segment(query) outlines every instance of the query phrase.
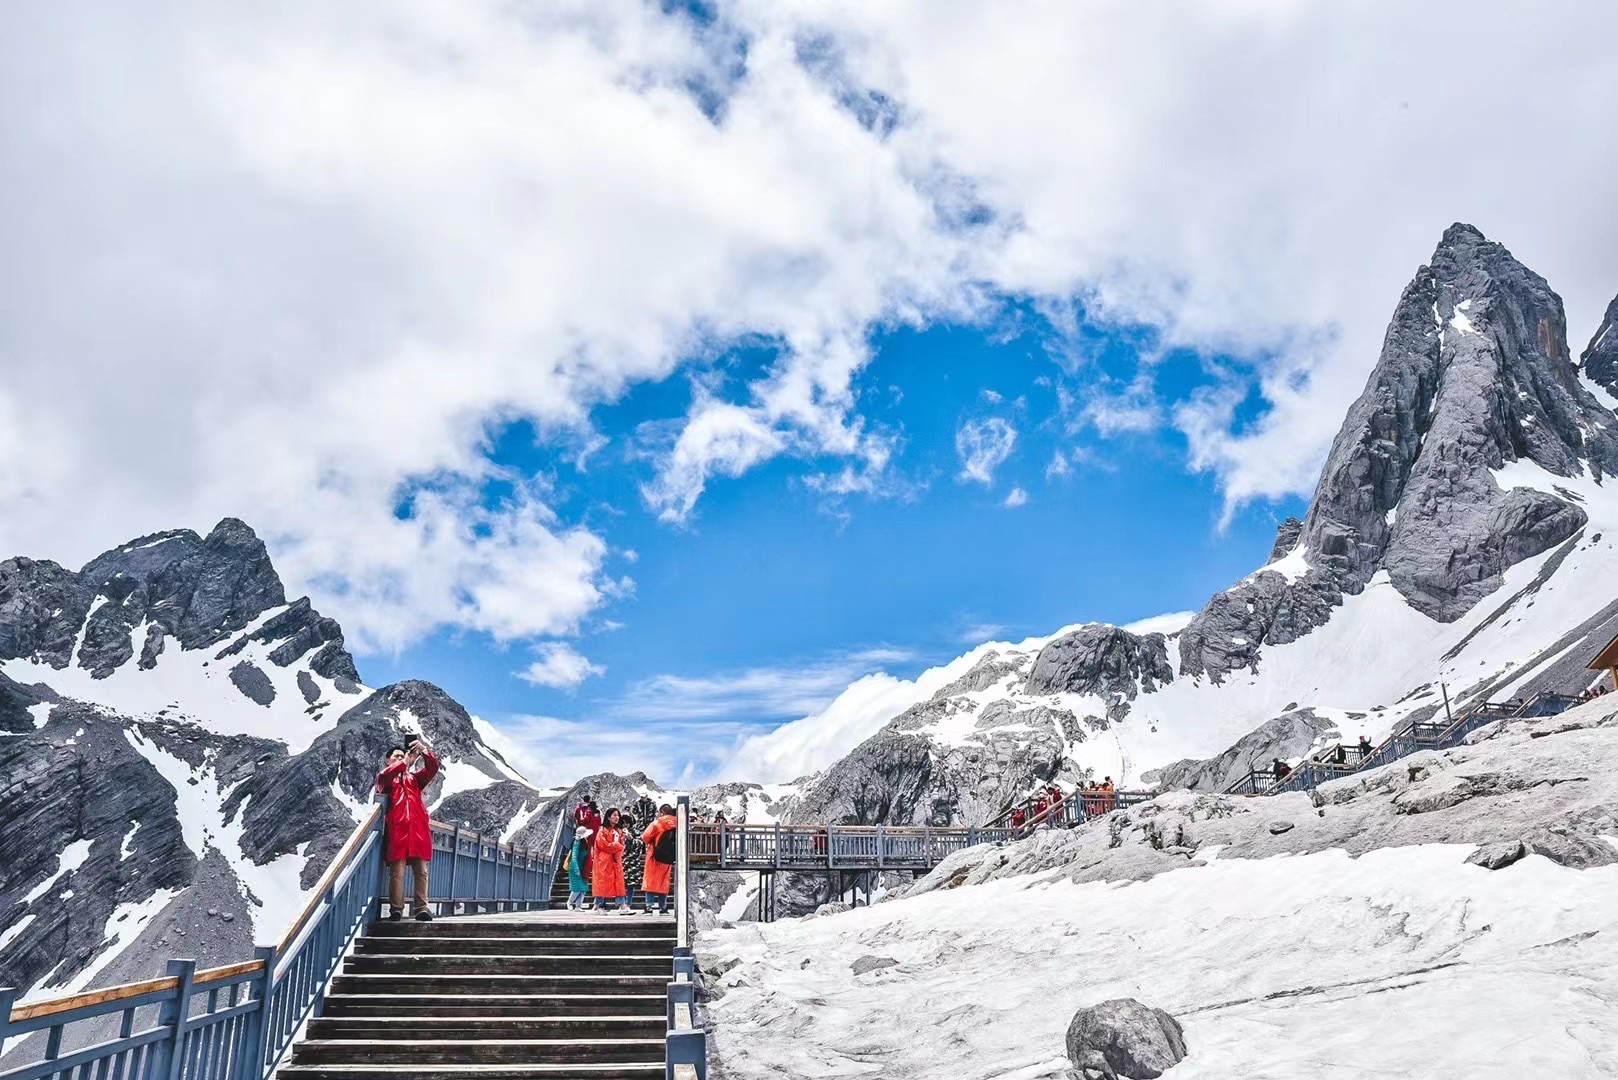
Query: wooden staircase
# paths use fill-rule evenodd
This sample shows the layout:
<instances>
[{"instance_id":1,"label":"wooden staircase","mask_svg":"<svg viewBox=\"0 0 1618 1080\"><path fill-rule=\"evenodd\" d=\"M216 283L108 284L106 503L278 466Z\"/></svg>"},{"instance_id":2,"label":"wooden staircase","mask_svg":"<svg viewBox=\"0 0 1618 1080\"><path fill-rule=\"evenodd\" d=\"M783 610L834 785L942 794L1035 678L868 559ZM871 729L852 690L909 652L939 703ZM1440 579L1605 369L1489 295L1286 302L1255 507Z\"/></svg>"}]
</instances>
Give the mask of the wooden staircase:
<instances>
[{"instance_id":1,"label":"wooden staircase","mask_svg":"<svg viewBox=\"0 0 1618 1080\"><path fill-rule=\"evenodd\" d=\"M322 1015L309 1021L306 1037L295 1045L279 1076L312 1080L390 1076L419 1080L547 1078L551 1080L621 1080L664 1077L666 1002L675 938L673 919L645 916L528 913L415 922L371 923L333 982Z\"/></svg>"}]
</instances>

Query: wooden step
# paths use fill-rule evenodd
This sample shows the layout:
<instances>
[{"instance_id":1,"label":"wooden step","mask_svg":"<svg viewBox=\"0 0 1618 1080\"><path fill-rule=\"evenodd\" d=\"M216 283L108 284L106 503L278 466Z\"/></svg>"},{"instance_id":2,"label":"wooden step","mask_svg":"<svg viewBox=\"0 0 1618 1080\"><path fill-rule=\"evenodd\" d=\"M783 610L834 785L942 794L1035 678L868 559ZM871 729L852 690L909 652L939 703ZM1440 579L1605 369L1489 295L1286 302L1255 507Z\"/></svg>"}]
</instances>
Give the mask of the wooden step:
<instances>
[{"instance_id":1,"label":"wooden step","mask_svg":"<svg viewBox=\"0 0 1618 1080\"><path fill-rule=\"evenodd\" d=\"M509 1017L474 1016L440 1017L403 1015L386 1017L313 1017L308 1024L308 1038L316 1040L386 1040L409 1042L424 1040L526 1040L663 1039L667 1033L665 1017L644 1015Z\"/></svg>"},{"instance_id":2,"label":"wooden step","mask_svg":"<svg viewBox=\"0 0 1618 1080\"><path fill-rule=\"evenodd\" d=\"M653 975L448 975L400 974L356 974L342 973L334 977L332 987L333 994L474 994L571 995L587 993L665 993L672 973Z\"/></svg>"},{"instance_id":3,"label":"wooden step","mask_svg":"<svg viewBox=\"0 0 1618 1080\"><path fill-rule=\"evenodd\" d=\"M276 1075L294 1080L368 1080L381 1077L392 1078L407 1076L412 1080L664 1080L665 1065L660 1060L655 1063L576 1063L517 1065L498 1065L482 1064L414 1066L406 1072L393 1065L353 1063L347 1064L294 1064L281 1066Z\"/></svg>"},{"instance_id":4,"label":"wooden step","mask_svg":"<svg viewBox=\"0 0 1618 1080\"><path fill-rule=\"evenodd\" d=\"M671 919L659 916L603 914L595 916L520 918L447 918L429 922L402 921L397 923L384 921L370 923L365 932L366 937L460 937L483 938L555 936L560 937L675 937L675 928Z\"/></svg>"},{"instance_id":5,"label":"wooden step","mask_svg":"<svg viewBox=\"0 0 1618 1080\"><path fill-rule=\"evenodd\" d=\"M460 993L447 997L441 994L374 994L352 993L335 994L327 998L324 1011L327 1017L383 1017L406 1016L439 1017L473 1016L595 1016L627 1015L665 1017L666 995L660 992L653 994L520 994L478 994Z\"/></svg>"},{"instance_id":6,"label":"wooden step","mask_svg":"<svg viewBox=\"0 0 1618 1080\"><path fill-rule=\"evenodd\" d=\"M598 1063L621 1062L643 1063L664 1060L665 1040L660 1038L591 1039L425 1039L406 1041L383 1039L343 1040L306 1039L294 1045L292 1062L300 1064L362 1063L407 1066L442 1064L490 1064L515 1065L587 1062Z\"/></svg>"},{"instance_id":7,"label":"wooden step","mask_svg":"<svg viewBox=\"0 0 1618 1080\"><path fill-rule=\"evenodd\" d=\"M438 954L516 956L604 954L671 957L674 941L668 936L593 936L568 937L548 935L532 937L470 938L459 936L434 937L414 936L361 937L356 943L355 953L359 955L404 955L427 956Z\"/></svg>"},{"instance_id":8,"label":"wooden step","mask_svg":"<svg viewBox=\"0 0 1618 1080\"><path fill-rule=\"evenodd\" d=\"M417 955L405 954L355 954L346 959L343 970L346 974L496 975L523 975L542 976L571 975L588 976L653 975L672 976L670 956L597 953L593 955L571 954L478 955L450 954Z\"/></svg>"}]
</instances>

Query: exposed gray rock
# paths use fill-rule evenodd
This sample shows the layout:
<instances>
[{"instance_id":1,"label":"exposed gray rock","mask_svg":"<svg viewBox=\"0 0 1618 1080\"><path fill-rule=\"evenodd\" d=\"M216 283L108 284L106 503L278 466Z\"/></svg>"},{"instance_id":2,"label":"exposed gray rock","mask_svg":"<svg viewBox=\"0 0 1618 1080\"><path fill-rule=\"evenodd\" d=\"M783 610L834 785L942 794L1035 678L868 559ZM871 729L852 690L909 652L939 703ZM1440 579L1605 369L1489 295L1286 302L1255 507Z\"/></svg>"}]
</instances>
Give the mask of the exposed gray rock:
<instances>
[{"instance_id":1,"label":"exposed gray rock","mask_svg":"<svg viewBox=\"0 0 1618 1080\"><path fill-rule=\"evenodd\" d=\"M1016 661L1005 659L995 650L986 654L964 675L939 690L934 696L934 701L967 693L982 691L1003 681L1009 677L1020 675L1022 666Z\"/></svg>"},{"instance_id":2,"label":"exposed gray rock","mask_svg":"<svg viewBox=\"0 0 1618 1080\"><path fill-rule=\"evenodd\" d=\"M1109 1000L1081 1009L1074 1016L1066 1033L1066 1050L1076 1069L1087 1080L1154 1080L1187 1056L1181 1025L1167 1012L1149 1007L1132 998Z\"/></svg>"},{"instance_id":3,"label":"exposed gray rock","mask_svg":"<svg viewBox=\"0 0 1618 1080\"><path fill-rule=\"evenodd\" d=\"M77 575L53 562L13 557L0 563L0 659L31 659L61 670L69 665L73 646L94 597L94 591L85 585Z\"/></svg>"},{"instance_id":4,"label":"exposed gray rock","mask_svg":"<svg viewBox=\"0 0 1618 1080\"><path fill-rule=\"evenodd\" d=\"M821 917L844 913L853 909L850 904L839 902L823 903L805 918Z\"/></svg>"},{"instance_id":5,"label":"exposed gray rock","mask_svg":"<svg viewBox=\"0 0 1618 1080\"><path fill-rule=\"evenodd\" d=\"M1529 852L1527 846L1520 841L1503 841L1483 845L1466 860L1469 864L1478 865L1491 870L1501 869L1517 862L1526 857Z\"/></svg>"},{"instance_id":6,"label":"exposed gray rock","mask_svg":"<svg viewBox=\"0 0 1618 1080\"><path fill-rule=\"evenodd\" d=\"M853 974L859 976L872 972L898 966L899 961L890 957L867 955L856 959L850 966Z\"/></svg>"},{"instance_id":7,"label":"exposed gray rock","mask_svg":"<svg viewBox=\"0 0 1618 1080\"><path fill-rule=\"evenodd\" d=\"M1291 831L1295 826L1291 821L1276 821L1269 824L1268 831L1273 835L1280 835Z\"/></svg>"},{"instance_id":8,"label":"exposed gray rock","mask_svg":"<svg viewBox=\"0 0 1618 1080\"><path fill-rule=\"evenodd\" d=\"M255 665L245 660L233 666L229 674L230 680L243 695L261 706L268 707L272 705L276 696L275 688L267 675Z\"/></svg>"},{"instance_id":9,"label":"exposed gray rock","mask_svg":"<svg viewBox=\"0 0 1618 1080\"><path fill-rule=\"evenodd\" d=\"M1546 282L1472 227L1458 224L1447 231L1432 260L1406 289L1365 392L1350 410L1324 471L1305 525L1311 563L1335 573L1347 588L1357 589L1380 567L1412 605L1435 618L1451 622L1499 585L1499 572L1570 537L1587 519L1573 501L1545 492L1520 488L1502 492L1489 471L1514 460L1531 460L1555 476L1574 476L1587 461L1597 477L1618 471L1618 439L1609 412L1579 382L1569 353L1562 303Z\"/></svg>"},{"instance_id":10,"label":"exposed gray rock","mask_svg":"<svg viewBox=\"0 0 1618 1080\"><path fill-rule=\"evenodd\" d=\"M1580 356L1579 366L1586 377L1612 394L1618 397L1618 297L1607 308L1601 324Z\"/></svg>"},{"instance_id":11,"label":"exposed gray rock","mask_svg":"<svg viewBox=\"0 0 1618 1080\"><path fill-rule=\"evenodd\" d=\"M1174 679L1174 671L1168 660L1164 635L1156 633L1137 635L1110 625L1089 625L1050 642L1040 651L1027 678L1026 691L1032 694L1070 693L1099 695L1111 703L1133 700L1139 692L1149 693Z\"/></svg>"},{"instance_id":12,"label":"exposed gray rock","mask_svg":"<svg viewBox=\"0 0 1618 1080\"><path fill-rule=\"evenodd\" d=\"M297 682L301 694L309 705L314 705L319 701L321 694L320 687L307 672L299 671L297 675Z\"/></svg>"},{"instance_id":13,"label":"exposed gray rock","mask_svg":"<svg viewBox=\"0 0 1618 1080\"><path fill-rule=\"evenodd\" d=\"M161 624L151 624L147 628L138 665L143 670L149 670L155 667L163 651L166 635Z\"/></svg>"},{"instance_id":14,"label":"exposed gray rock","mask_svg":"<svg viewBox=\"0 0 1618 1080\"><path fill-rule=\"evenodd\" d=\"M1587 466L1597 478L1618 472L1618 424L1581 381L1569 353L1562 303L1546 282L1470 226L1457 224L1446 231L1429 267L1421 268L1399 301L1368 384L1343 421L1300 531L1309 571L1292 577L1265 570L1213 598L1181 634L1180 674L1221 682L1231 670L1258 667L1260 646L1285 644L1324 624L1345 593L1356 593L1381 569L1412 606L1435 619L1452 622L1500 586L1504 569L1572 538L1588 519L1572 494L1526 488L1501 489L1492 472L1513 461L1533 461L1553 476L1572 477ZM1583 358L1585 372L1604 386L1618 362L1618 334L1605 334L1615 311L1609 307L1608 319ZM1300 537L1284 522L1270 561L1291 550Z\"/></svg>"},{"instance_id":15,"label":"exposed gray rock","mask_svg":"<svg viewBox=\"0 0 1618 1080\"><path fill-rule=\"evenodd\" d=\"M1282 521L1278 528L1276 537L1267 563L1273 563L1286 556L1298 545L1303 529L1303 520L1290 515Z\"/></svg>"},{"instance_id":16,"label":"exposed gray rock","mask_svg":"<svg viewBox=\"0 0 1618 1080\"><path fill-rule=\"evenodd\" d=\"M1143 774L1143 781L1167 789L1183 788L1204 791L1223 791L1253 769L1267 767L1274 758L1290 760L1303 756L1321 744L1342 738L1335 723L1317 716L1311 706L1291 710L1269 720L1216 757L1208 759L1186 759Z\"/></svg>"}]
</instances>

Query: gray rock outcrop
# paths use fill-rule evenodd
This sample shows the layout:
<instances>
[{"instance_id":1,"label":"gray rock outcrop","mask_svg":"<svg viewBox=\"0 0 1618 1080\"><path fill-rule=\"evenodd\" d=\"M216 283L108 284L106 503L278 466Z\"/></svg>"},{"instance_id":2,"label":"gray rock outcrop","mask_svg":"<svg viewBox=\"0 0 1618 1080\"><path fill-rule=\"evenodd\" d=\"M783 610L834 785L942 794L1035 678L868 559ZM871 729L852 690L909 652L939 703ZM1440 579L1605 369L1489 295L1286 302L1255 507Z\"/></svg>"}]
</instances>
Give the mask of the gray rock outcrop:
<instances>
[{"instance_id":1,"label":"gray rock outcrop","mask_svg":"<svg viewBox=\"0 0 1618 1080\"><path fill-rule=\"evenodd\" d=\"M1143 781L1167 789L1184 789L1221 792L1253 769L1267 767L1273 759L1294 760L1325 742L1338 740L1341 734L1334 722L1317 716L1313 708L1304 707L1287 711L1263 724L1214 758L1182 760L1143 774Z\"/></svg>"},{"instance_id":2,"label":"gray rock outcrop","mask_svg":"<svg viewBox=\"0 0 1618 1080\"><path fill-rule=\"evenodd\" d=\"M1048 642L1038 655L1026 680L1025 691L1031 694L1071 693L1101 696L1110 706L1131 701L1141 692L1149 693L1174 679L1174 671L1168 660L1164 635L1157 633L1138 635L1107 625L1090 625Z\"/></svg>"},{"instance_id":3,"label":"gray rock outcrop","mask_svg":"<svg viewBox=\"0 0 1618 1080\"><path fill-rule=\"evenodd\" d=\"M1132 998L1121 998L1106 1001L1081 1009L1074 1015L1066 1034L1066 1049L1074 1068L1074 1076L1083 1080L1154 1080L1187 1056L1182 1027L1171 1015L1160 1009L1151 1008Z\"/></svg>"},{"instance_id":4,"label":"gray rock outcrop","mask_svg":"<svg viewBox=\"0 0 1618 1080\"><path fill-rule=\"evenodd\" d=\"M1573 536L1587 519L1576 495L1553 482L1588 470L1598 479L1618 471L1618 424L1582 382L1570 355L1562 303L1546 282L1472 227L1458 224L1447 230L1433 257L1404 290L1365 390L1350 409L1336 438L1299 534L1283 524L1271 561L1302 541L1309 570L1294 576L1263 570L1212 600L1182 633L1180 674L1220 681L1232 670L1258 667L1260 645L1285 644L1324 624L1344 593L1358 593L1380 569L1412 606L1439 621L1454 621L1500 586L1502 571ZM1610 379L1618 344L1603 326L1583 357L1584 370L1597 384ZM1513 462L1531 462L1549 474L1545 488L1501 487L1493 472Z\"/></svg>"},{"instance_id":5,"label":"gray rock outcrop","mask_svg":"<svg viewBox=\"0 0 1618 1080\"><path fill-rule=\"evenodd\" d=\"M1601 324L1580 356L1579 366L1585 376L1612 395L1618 398L1618 297L1607 308Z\"/></svg>"}]
</instances>

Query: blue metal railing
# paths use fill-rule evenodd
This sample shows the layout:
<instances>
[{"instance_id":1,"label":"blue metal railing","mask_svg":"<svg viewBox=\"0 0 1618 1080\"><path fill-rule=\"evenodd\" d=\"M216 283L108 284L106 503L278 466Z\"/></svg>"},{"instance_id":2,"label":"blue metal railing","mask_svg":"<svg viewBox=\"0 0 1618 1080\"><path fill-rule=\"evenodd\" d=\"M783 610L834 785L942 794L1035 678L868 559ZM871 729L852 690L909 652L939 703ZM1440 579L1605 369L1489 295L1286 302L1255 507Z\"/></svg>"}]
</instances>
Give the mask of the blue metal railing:
<instances>
[{"instance_id":1,"label":"blue metal railing","mask_svg":"<svg viewBox=\"0 0 1618 1080\"><path fill-rule=\"evenodd\" d=\"M1556 715L1582 702L1574 696L1546 693L1524 702L1495 703L1483 702L1449 723L1408 722L1400 726L1380 745L1362 756L1358 747L1342 745L1325 749L1278 778L1273 769L1254 769L1224 789L1226 795L1271 795L1285 792L1312 790L1323 783L1386 765L1424 749L1442 749L1458 745L1470 732L1504 718L1535 718Z\"/></svg>"},{"instance_id":2,"label":"blue metal railing","mask_svg":"<svg viewBox=\"0 0 1618 1080\"><path fill-rule=\"evenodd\" d=\"M741 825L719 823L691 825L692 864L703 868L837 870L878 869L930 869L956 851L982 843L1002 842L1024 836L1027 828L974 828L897 826Z\"/></svg>"},{"instance_id":3,"label":"blue metal railing","mask_svg":"<svg viewBox=\"0 0 1618 1080\"><path fill-rule=\"evenodd\" d=\"M262 1080L273 1072L310 1017L320 1015L328 983L368 919L379 916L383 891L383 813L378 804L355 829L278 945L259 947L253 960L200 972L192 960L171 960L164 978L17 1006L17 990L0 987L0 1054L14 1039L25 1038L36 1059L0 1070L1 1080ZM547 853L505 845L463 828L432 821L433 856L429 865L429 900L444 914L548 908L552 880L561 855L562 818ZM91 1038L116 1016L118 1036L63 1052L65 1041Z\"/></svg>"},{"instance_id":4,"label":"blue metal railing","mask_svg":"<svg viewBox=\"0 0 1618 1080\"><path fill-rule=\"evenodd\" d=\"M676 934L671 983L667 985L665 1071L665 1080L706 1080L707 1071L706 1033L697 1020L695 1009L695 986L696 970L693 950L691 945L689 876L692 863L692 839L689 796L680 796L676 803L677 830L676 863L674 871Z\"/></svg>"}]
</instances>

